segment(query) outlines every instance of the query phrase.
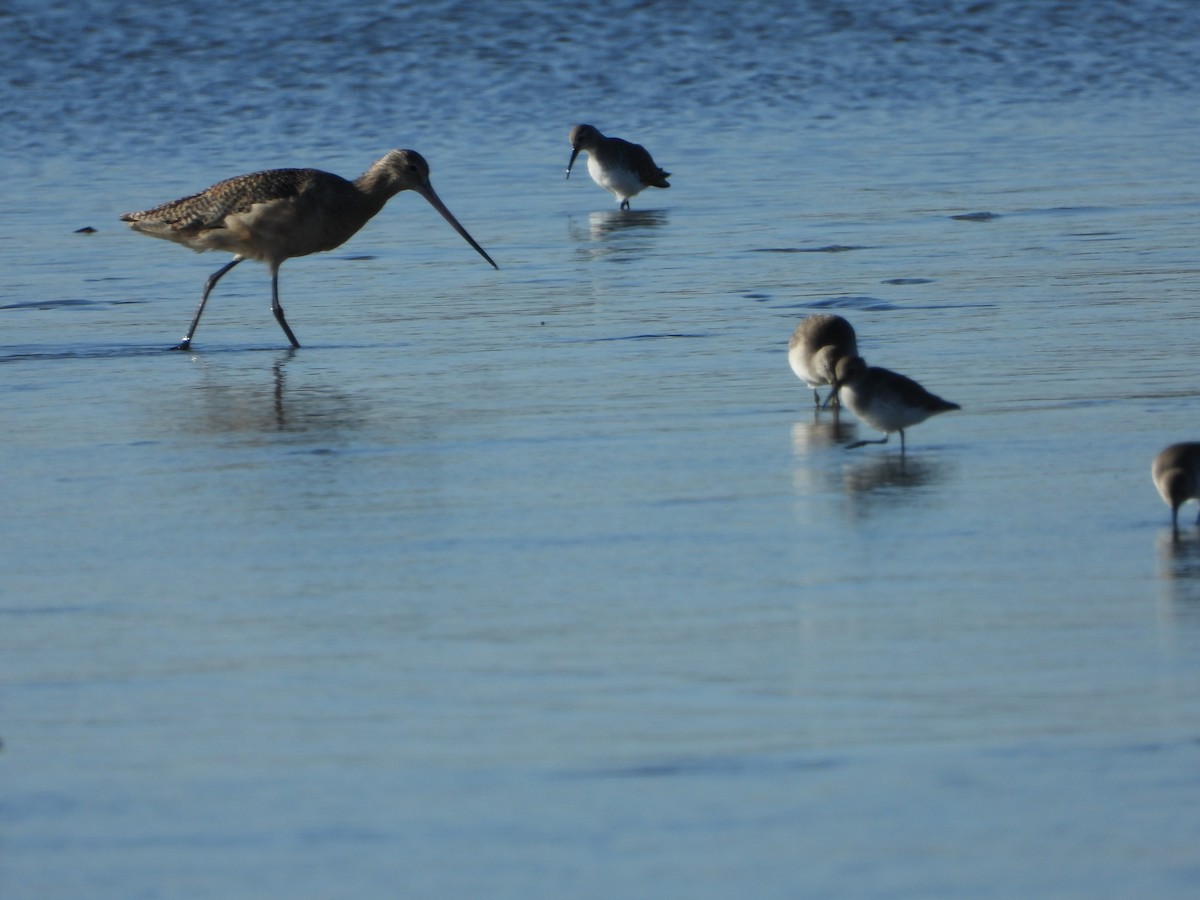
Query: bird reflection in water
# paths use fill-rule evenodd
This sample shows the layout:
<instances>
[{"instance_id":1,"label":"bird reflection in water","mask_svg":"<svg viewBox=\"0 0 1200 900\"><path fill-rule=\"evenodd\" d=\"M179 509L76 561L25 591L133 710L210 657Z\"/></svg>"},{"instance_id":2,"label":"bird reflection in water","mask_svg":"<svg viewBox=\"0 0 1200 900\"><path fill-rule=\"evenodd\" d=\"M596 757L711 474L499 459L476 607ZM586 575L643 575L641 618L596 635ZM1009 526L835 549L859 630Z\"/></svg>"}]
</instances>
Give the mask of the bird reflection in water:
<instances>
[{"instance_id":1,"label":"bird reflection in water","mask_svg":"<svg viewBox=\"0 0 1200 900\"><path fill-rule=\"evenodd\" d=\"M1169 579L1187 579L1200 582L1200 534L1197 529L1183 528L1176 535L1170 528L1164 528L1158 539L1158 556L1160 563L1160 576Z\"/></svg>"},{"instance_id":2,"label":"bird reflection in water","mask_svg":"<svg viewBox=\"0 0 1200 900\"><path fill-rule=\"evenodd\" d=\"M1168 526L1161 530L1157 540L1159 587L1158 619L1163 623L1178 627L1187 626L1194 636L1200 625L1200 533L1195 529L1182 529L1176 536Z\"/></svg>"},{"instance_id":3,"label":"bird reflection in water","mask_svg":"<svg viewBox=\"0 0 1200 900\"><path fill-rule=\"evenodd\" d=\"M667 224L669 217L665 210L608 210L589 213L585 228L572 216L568 221L568 235L573 243L584 245L580 250L589 257L636 256L644 255L650 248L649 238L654 235L654 230Z\"/></svg>"},{"instance_id":4,"label":"bird reflection in water","mask_svg":"<svg viewBox=\"0 0 1200 900\"><path fill-rule=\"evenodd\" d=\"M631 210L623 212L615 210L593 212L588 216L589 236L592 240L602 240L612 235L648 228L661 227L667 223L668 216L665 210Z\"/></svg>"},{"instance_id":5,"label":"bird reflection in water","mask_svg":"<svg viewBox=\"0 0 1200 900\"><path fill-rule=\"evenodd\" d=\"M857 495L884 493L894 489L911 489L930 485L942 479L944 473L942 467L924 457L917 459L909 459L901 455L887 454L863 458L846 467L843 473L843 486L848 494Z\"/></svg>"},{"instance_id":6,"label":"bird reflection in water","mask_svg":"<svg viewBox=\"0 0 1200 900\"><path fill-rule=\"evenodd\" d=\"M360 402L341 392L323 386L288 384L287 365L297 353L293 348L278 355L271 368L269 380L256 372L212 365L212 357L196 358L205 370L205 378L195 393L203 407L198 415L189 418L205 431L213 433L240 433L251 437L282 433L304 433L328 439L358 428L365 419Z\"/></svg>"},{"instance_id":7,"label":"bird reflection in water","mask_svg":"<svg viewBox=\"0 0 1200 900\"><path fill-rule=\"evenodd\" d=\"M858 424L850 417L840 417L837 407L833 407L832 414L824 413L818 408L814 410L810 421L798 421L793 424L791 434L793 451L798 461L808 456L812 451L850 442L856 438Z\"/></svg>"},{"instance_id":8,"label":"bird reflection in water","mask_svg":"<svg viewBox=\"0 0 1200 900\"><path fill-rule=\"evenodd\" d=\"M857 423L850 417L842 418L835 406L831 414L814 407L811 419L796 421L791 428L792 451L797 465L793 475L793 486L802 493L817 489L831 480L827 469L813 466L813 453L829 449L853 440L857 432Z\"/></svg>"}]
</instances>

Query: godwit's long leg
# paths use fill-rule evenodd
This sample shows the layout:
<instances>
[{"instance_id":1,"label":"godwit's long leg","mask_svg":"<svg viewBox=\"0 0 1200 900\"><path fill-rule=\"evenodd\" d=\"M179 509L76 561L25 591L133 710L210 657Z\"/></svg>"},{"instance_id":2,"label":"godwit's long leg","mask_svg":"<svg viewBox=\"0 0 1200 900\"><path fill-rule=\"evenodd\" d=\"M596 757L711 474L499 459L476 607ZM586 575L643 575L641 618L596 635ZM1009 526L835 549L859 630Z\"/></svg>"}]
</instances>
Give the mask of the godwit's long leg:
<instances>
[{"instance_id":1,"label":"godwit's long leg","mask_svg":"<svg viewBox=\"0 0 1200 900\"><path fill-rule=\"evenodd\" d=\"M179 350L185 350L189 348L209 296L218 281L230 270L245 258L240 256L235 256L231 261L210 276L206 281L202 297L187 334L183 341L172 349Z\"/></svg>"},{"instance_id":2,"label":"godwit's long leg","mask_svg":"<svg viewBox=\"0 0 1200 900\"><path fill-rule=\"evenodd\" d=\"M277 321L280 325L294 348L300 348L300 345L285 319L284 312L279 300L278 291L278 266L271 266L272 288L272 311Z\"/></svg>"}]
</instances>

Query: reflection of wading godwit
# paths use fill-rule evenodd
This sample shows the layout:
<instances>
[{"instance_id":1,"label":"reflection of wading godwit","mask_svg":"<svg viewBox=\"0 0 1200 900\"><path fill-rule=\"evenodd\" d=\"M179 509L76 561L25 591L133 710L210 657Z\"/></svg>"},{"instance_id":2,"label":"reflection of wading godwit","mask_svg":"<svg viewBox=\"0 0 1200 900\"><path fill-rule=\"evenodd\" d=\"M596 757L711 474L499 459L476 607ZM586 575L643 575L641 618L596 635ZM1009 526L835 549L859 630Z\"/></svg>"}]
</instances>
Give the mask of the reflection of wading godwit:
<instances>
[{"instance_id":1,"label":"reflection of wading godwit","mask_svg":"<svg viewBox=\"0 0 1200 900\"><path fill-rule=\"evenodd\" d=\"M278 270L284 260L336 248L360 230L396 193L411 189L425 198L493 267L499 268L439 200L429 180L429 167L423 156L411 150L392 150L352 182L331 173L313 169L276 169L244 175L225 180L197 194L150 209L120 216L136 231L179 243L196 251L219 250L236 254L232 260L208 278L198 309L185 338L175 349L188 349L211 291L223 275L247 257L267 263L272 277L272 312L294 348L300 346L286 321L278 296Z\"/></svg>"},{"instance_id":2,"label":"reflection of wading godwit","mask_svg":"<svg viewBox=\"0 0 1200 900\"><path fill-rule=\"evenodd\" d=\"M832 385L835 381L835 371L838 360L844 356L853 357L858 355L855 331L848 321L840 316L829 314L816 314L807 317L797 326L789 342L788 359L793 372L814 391L814 403L820 407L821 402L817 388L823 385ZM838 404L837 396L832 391L827 402Z\"/></svg>"},{"instance_id":3,"label":"reflection of wading godwit","mask_svg":"<svg viewBox=\"0 0 1200 900\"><path fill-rule=\"evenodd\" d=\"M885 432L885 438L878 440L861 440L846 446L848 450L870 443L886 443L891 432L899 431L903 455L905 448L905 429L939 413L962 409L959 405L945 400L931 393L915 381L901 374L878 367L869 367L861 357L842 357L837 364L831 399L840 391L844 403L861 419L875 429Z\"/></svg>"},{"instance_id":4,"label":"reflection of wading godwit","mask_svg":"<svg viewBox=\"0 0 1200 900\"><path fill-rule=\"evenodd\" d=\"M583 124L572 127L569 136L572 151L566 174L568 179L577 155L581 152L588 152L588 172L592 179L620 200L620 209L630 209L629 199L648 187L669 188L670 184L665 180L671 175L657 166L643 146L617 138L604 136L594 126Z\"/></svg>"}]
</instances>

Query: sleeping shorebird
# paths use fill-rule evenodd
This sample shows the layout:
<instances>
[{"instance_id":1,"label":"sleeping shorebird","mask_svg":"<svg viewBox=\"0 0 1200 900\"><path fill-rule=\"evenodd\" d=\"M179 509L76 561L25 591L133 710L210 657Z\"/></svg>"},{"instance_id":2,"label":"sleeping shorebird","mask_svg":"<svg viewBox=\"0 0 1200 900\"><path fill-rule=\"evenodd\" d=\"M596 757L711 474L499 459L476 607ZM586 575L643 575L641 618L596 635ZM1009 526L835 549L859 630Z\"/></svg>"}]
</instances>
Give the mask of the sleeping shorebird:
<instances>
[{"instance_id":1,"label":"sleeping shorebird","mask_svg":"<svg viewBox=\"0 0 1200 900\"><path fill-rule=\"evenodd\" d=\"M1184 442L1168 446L1157 455L1152 464L1152 478L1161 497L1171 509L1173 534L1178 539L1178 509L1189 500L1200 500L1200 443Z\"/></svg>"},{"instance_id":2,"label":"sleeping shorebird","mask_svg":"<svg viewBox=\"0 0 1200 900\"><path fill-rule=\"evenodd\" d=\"M417 151L399 149L390 151L354 181L316 169L274 169L235 177L218 183L197 194L150 209L120 216L136 231L184 245L196 251L220 250L235 254L233 259L207 279L200 303L184 340L173 349L188 350L211 291L224 274L246 258L261 260L269 267L272 283L272 312L294 348L300 346L286 320L278 297L278 270L284 260L336 248L360 230L394 195L410 189L424 197L468 243L495 268L499 268L438 198L429 180L429 165Z\"/></svg>"},{"instance_id":3,"label":"sleeping shorebird","mask_svg":"<svg viewBox=\"0 0 1200 900\"><path fill-rule=\"evenodd\" d=\"M853 449L869 443L886 443L891 432L899 431L903 455L905 448L905 429L939 413L962 409L959 405L945 400L931 393L910 378L895 372L877 367L869 367L860 356L843 357L837 362L834 381L830 399L840 391L846 405L861 419L872 427L886 434L881 440L861 440L847 445L847 449Z\"/></svg>"},{"instance_id":4,"label":"sleeping shorebird","mask_svg":"<svg viewBox=\"0 0 1200 900\"><path fill-rule=\"evenodd\" d=\"M848 321L840 316L829 314L816 314L805 318L796 328L789 342L788 359L793 372L813 390L815 404L820 408L821 402L817 387L824 385L832 385L835 381L835 369L837 361L844 356L858 356L855 331ZM831 391L828 401L840 406L835 392Z\"/></svg>"},{"instance_id":5,"label":"sleeping shorebird","mask_svg":"<svg viewBox=\"0 0 1200 900\"><path fill-rule=\"evenodd\" d=\"M568 135L572 150L566 173L568 179L577 156L581 151L588 154L588 171L593 181L610 192L620 200L620 210L630 209L629 200L647 187L670 188L667 179L671 175L658 167L643 146L613 137L606 137L591 125L581 124L573 127Z\"/></svg>"}]
</instances>

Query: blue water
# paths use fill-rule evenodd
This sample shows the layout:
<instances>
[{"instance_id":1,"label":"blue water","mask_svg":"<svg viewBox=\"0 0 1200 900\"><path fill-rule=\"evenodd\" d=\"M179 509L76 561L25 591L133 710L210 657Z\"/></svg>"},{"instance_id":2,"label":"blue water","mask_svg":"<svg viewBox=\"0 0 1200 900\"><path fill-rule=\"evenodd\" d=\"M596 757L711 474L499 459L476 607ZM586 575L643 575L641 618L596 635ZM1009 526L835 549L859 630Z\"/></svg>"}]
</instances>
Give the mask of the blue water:
<instances>
[{"instance_id":1,"label":"blue water","mask_svg":"<svg viewBox=\"0 0 1200 900\"><path fill-rule=\"evenodd\" d=\"M1200 545L1191 506L1178 544L1149 478L1150 459L1169 442L1195 438L1200 106L1194 74L1200 7L1189 1L1070 4L936 3L431 3L403 6L42 3L1 8L0 357L0 497L0 896L5 898L256 897L1195 897L1200 883ZM248 262L220 282L189 353L174 353L206 279L224 260L131 234L116 217L266 166L314 166L352 177L392 146L419 149L442 199L502 267L494 272L417 196L403 193L344 248L284 264L280 292L302 349L292 352L270 315L267 272ZM785 360L794 324L818 309L847 316L869 361L904 372L964 408L910 429L908 443L843 449L870 429L817 412ZM626 214L579 169L566 181L567 129L580 120L648 146L674 186L637 196Z\"/></svg>"}]
</instances>

